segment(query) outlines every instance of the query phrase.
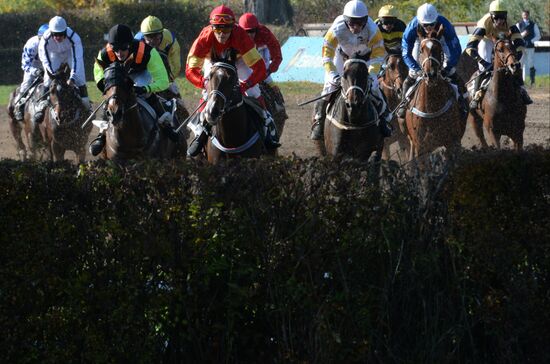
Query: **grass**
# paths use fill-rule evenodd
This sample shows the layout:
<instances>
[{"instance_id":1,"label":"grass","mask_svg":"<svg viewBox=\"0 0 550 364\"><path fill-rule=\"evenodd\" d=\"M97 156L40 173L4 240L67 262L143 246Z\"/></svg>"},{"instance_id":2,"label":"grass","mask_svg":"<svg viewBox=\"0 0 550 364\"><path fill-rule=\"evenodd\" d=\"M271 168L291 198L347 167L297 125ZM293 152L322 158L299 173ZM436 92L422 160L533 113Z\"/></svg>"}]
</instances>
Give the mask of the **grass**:
<instances>
[{"instance_id":1,"label":"grass","mask_svg":"<svg viewBox=\"0 0 550 364\"><path fill-rule=\"evenodd\" d=\"M284 96L295 96L314 95L322 90L322 85L310 82L286 82L278 84ZM179 87L182 94L185 99L196 99L198 103L200 97L200 91L184 79L180 78L177 81ZM0 85L0 105L7 105L9 98L9 94L19 85ZM550 75L536 76L535 88L550 90ZM93 82L88 82L87 85L91 100L96 104L101 98L101 94Z\"/></svg>"}]
</instances>

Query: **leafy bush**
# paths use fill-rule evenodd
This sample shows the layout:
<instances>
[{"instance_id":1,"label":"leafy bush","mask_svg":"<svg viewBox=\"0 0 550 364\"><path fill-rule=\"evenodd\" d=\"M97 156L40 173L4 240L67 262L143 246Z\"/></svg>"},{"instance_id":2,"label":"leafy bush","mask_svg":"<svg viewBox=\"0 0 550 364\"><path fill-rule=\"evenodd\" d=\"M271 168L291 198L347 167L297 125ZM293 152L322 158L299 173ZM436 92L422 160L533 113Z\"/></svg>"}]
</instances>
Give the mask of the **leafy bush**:
<instances>
[{"instance_id":1,"label":"leafy bush","mask_svg":"<svg viewBox=\"0 0 550 364\"><path fill-rule=\"evenodd\" d=\"M144 162L123 168L101 162L75 167L64 163L46 164L0 161L0 226L4 227L0 240L0 319L3 335L0 345L1 362L126 362L139 363L162 362L387 362L459 363L468 362L548 362L550 357L543 344L550 339L548 275L550 271L549 179L550 155L544 149L518 154L464 154L455 165L442 165L442 172L421 183L397 168L384 168L384 181L378 186L369 165L348 161L282 159L231 162L218 167L206 167L200 162Z\"/></svg>"}]
</instances>

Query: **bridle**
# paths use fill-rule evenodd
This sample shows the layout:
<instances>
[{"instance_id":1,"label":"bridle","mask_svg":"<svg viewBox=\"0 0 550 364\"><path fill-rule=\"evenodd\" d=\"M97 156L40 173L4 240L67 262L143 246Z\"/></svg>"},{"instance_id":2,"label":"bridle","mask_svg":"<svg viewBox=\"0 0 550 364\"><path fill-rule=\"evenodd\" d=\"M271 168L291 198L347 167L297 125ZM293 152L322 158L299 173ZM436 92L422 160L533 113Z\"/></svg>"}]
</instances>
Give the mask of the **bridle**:
<instances>
[{"instance_id":1,"label":"bridle","mask_svg":"<svg viewBox=\"0 0 550 364\"><path fill-rule=\"evenodd\" d=\"M516 56L515 52L512 47L509 39L500 39L495 42L493 49L493 53L499 60L502 65L502 66L496 69L496 71L506 70L506 72L514 73L514 68L513 70L512 64L508 65L508 61L510 57L514 57L514 62L515 60L515 56ZM506 56L502 56L500 51L497 51L497 47L500 43L504 43L510 51Z\"/></svg>"},{"instance_id":2,"label":"bridle","mask_svg":"<svg viewBox=\"0 0 550 364\"><path fill-rule=\"evenodd\" d=\"M397 76L392 78L393 77L389 76L390 72L388 72L388 62L390 58L391 57L402 58L398 55L394 54L389 54L385 59L384 63L386 64L385 76L387 74L390 82L389 86L385 81L385 77L381 79L380 84L382 87L395 92L399 97L400 95L401 88L396 87L397 80L401 79L402 82L403 80L403 76L402 78L400 71L399 73L399 69L397 69Z\"/></svg>"},{"instance_id":3,"label":"bridle","mask_svg":"<svg viewBox=\"0 0 550 364\"><path fill-rule=\"evenodd\" d=\"M364 89L363 87L356 85L351 85L346 89L342 88L341 92L347 104L348 102L349 92L353 90L357 90L361 93L362 97L362 101L361 101L360 105L364 104L367 99L367 95L369 88L369 83L370 79L367 75L367 81ZM359 58L350 58L344 62L343 68L345 69L349 64L356 63L364 64L368 70L369 63L363 59Z\"/></svg>"},{"instance_id":4,"label":"bridle","mask_svg":"<svg viewBox=\"0 0 550 364\"><path fill-rule=\"evenodd\" d=\"M222 106L220 110L220 116L230 111L243 105L243 97L240 92L233 92L233 94L238 94L239 96L237 102L234 98L229 100L225 94L217 89L213 89L208 93L207 100L213 100L217 97L221 98L223 102ZM217 62L212 65L211 71L211 75L215 67L220 68L224 68L232 72L238 80L236 67L228 63L224 62ZM239 85L236 81L234 88L234 91L238 90Z\"/></svg>"},{"instance_id":5,"label":"bridle","mask_svg":"<svg viewBox=\"0 0 550 364\"><path fill-rule=\"evenodd\" d=\"M137 107L138 104L137 101L133 104L129 106L127 106L126 107L127 103L118 103L119 99L120 99L119 95L115 92L114 93L106 98L105 103L105 109L109 118L109 122L110 122L114 125L116 125L119 121L115 120L115 117L108 108L109 102L112 100L116 101L119 106L119 111L121 116L119 120L123 120L124 118L125 113ZM116 88L117 85L112 86ZM108 90L104 91L107 92Z\"/></svg>"},{"instance_id":6,"label":"bridle","mask_svg":"<svg viewBox=\"0 0 550 364\"><path fill-rule=\"evenodd\" d=\"M437 66L438 70L440 73L442 60L444 57L443 52L443 48L442 44L440 40L436 38L425 38L421 41L420 46L422 50L425 45L425 43L430 42L436 42L440 47L441 51L439 57L439 59L431 55L423 60L421 66L423 70L423 68L425 63L427 62L431 62L430 65L432 67L434 62Z\"/></svg>"},{"instance_id":7,"label":"bridle","mask_svg":"<svg viewBox=\"0 0 550 364\"><path fill-rule=\"evenodd\" d=\"M58 114L57 109L60 104L61 99L60 94L60 90L67 91L74 95L78 103L74 109L75 110L74 115L70 121L63 124L63 125L67 126L71 125L75 122L80 120L81 114L83 108L81 105L81 98L76 88L67 89L71 86L63 85L64 81L60 81L55 78L50 87L50 94L55 96L56 102L52 102L52 99L50 95L50 111L51 118L59 127L61 119L60 120L60 115L70 115L71 109L66 110ZM51 89L55 87L57 92L53 93L52 94Z\"/></svg>"}]
</instances>

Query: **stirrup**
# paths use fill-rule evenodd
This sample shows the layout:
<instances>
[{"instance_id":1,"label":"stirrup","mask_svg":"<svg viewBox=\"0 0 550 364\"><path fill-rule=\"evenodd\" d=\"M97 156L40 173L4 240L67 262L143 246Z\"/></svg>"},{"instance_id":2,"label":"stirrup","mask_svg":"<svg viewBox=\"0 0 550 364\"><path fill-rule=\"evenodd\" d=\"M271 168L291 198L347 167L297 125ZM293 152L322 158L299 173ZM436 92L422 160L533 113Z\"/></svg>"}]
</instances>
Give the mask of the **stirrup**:
<instances>
[{"instance_id":1,"label":"stirrup","mask_svg":"<svg viewBox=\"0 0 550 364\"><path fill-rule=\"evenodd\" d=\"M319 120L318 120L313 123L313 124L311 128L311 132L310 137L311 140L322 140L322 139L324 135L324 125L321 125L321 121Z\"/></svg>"},{"instance_id":2,"label":"stirrup","mask_svg":"<svg viewBox=\"0 0 550 364\"><path fill-rule=\"evenodd\" d=\"M189 157L194 157L198 155L204 147L206 143L208 137L207 133L203 130L201 133L192 140L187 150L187 155L191 156Z\"/></svg>"}]
</instances>

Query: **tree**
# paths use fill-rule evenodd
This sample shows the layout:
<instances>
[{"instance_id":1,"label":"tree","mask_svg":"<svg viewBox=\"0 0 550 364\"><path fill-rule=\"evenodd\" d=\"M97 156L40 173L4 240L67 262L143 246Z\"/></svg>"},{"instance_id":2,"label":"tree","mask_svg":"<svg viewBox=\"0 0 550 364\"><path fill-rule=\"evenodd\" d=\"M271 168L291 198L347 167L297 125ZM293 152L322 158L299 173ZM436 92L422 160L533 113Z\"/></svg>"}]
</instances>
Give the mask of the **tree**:
<instances>
[{"instance_id":1,"label":"tree","mask_svg":"<svg viewBox=\"0 0 550 364\"><path fill-rule=\"evenodd\" d=\"M266 23L284 25L292 25L293 10L289 0L243 0L245 12L250 12L255 14L261 23Z\"/></svg>"}]
</instances>

